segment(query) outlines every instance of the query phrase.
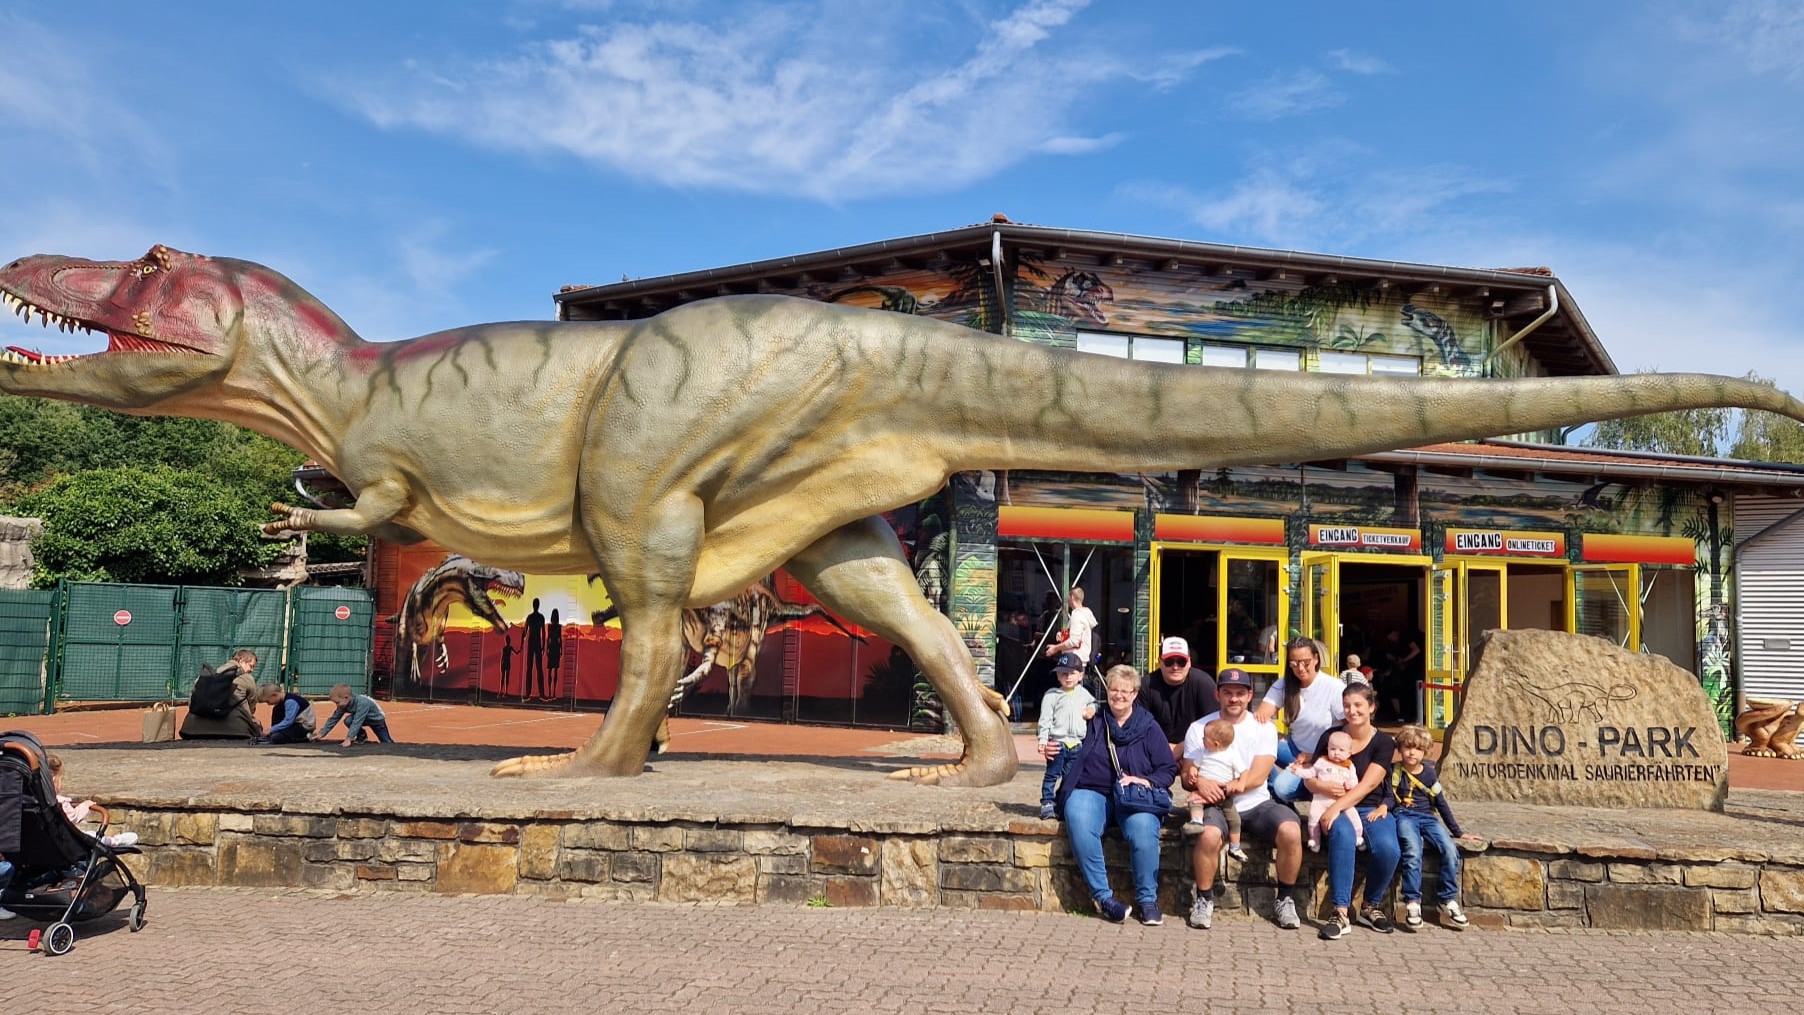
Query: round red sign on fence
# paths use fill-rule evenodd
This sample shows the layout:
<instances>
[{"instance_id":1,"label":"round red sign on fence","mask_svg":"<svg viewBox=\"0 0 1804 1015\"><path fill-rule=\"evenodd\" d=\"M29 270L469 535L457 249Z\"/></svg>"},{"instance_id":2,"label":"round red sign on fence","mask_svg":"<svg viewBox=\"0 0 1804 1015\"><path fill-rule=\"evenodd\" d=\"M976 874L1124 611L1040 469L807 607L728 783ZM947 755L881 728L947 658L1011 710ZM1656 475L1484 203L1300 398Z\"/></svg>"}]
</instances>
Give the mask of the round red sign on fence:
<instances>
[{"instance_id":1,"label":"round red sign on fence","mask_svg":"<svg viewBox=\"0 0 1804 1015\"><path fill-rule=\"evenodd\" d=\"M352 611L348 606L339 605L334 612L334 615L339 621L349 620Z\"/></svg>"},{"instance_id":2,"label":"round red sign on fence","mask_svg":"<svg viewBox=\"0 0 1804 1015\"><path fill-rule=\"evenodd\" d=\"M132 619L132 615L128 610L120 609L114 614L113 619L116 625L123 626L128 625Z\"/></svg>"}]
</instances>

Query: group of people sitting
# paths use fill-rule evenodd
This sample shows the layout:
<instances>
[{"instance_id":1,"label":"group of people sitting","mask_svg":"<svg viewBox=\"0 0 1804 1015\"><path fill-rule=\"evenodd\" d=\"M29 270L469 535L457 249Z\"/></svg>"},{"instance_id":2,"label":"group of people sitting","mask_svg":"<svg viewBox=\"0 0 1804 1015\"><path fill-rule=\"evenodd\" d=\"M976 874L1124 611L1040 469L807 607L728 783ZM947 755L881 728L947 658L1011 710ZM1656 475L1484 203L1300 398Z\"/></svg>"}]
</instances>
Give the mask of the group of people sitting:
<instances>
[{"instance_id":1,"label":"group of people sitting","mask_svg":"<svg viewBox=\"0 0 1804 1015\"><path fill-rule=\"evenodd\" d=\"M345 746L366 741L371 734L384 743L394 743L386 716L374 698L356 692L347 684L337 684L328 695L336 710L321 728L310 700L275 683L256 683L257 656L250 650L237 650L222 667L200 674L191 693L188 712L178 731L182 739L235 739L261 744L292 744L326 739L342 719L345 725ZM256 716L257 704L270 705L270 722L266 729Z\"/></svg>"},{"instance_id":2,"label":"group of people sitting","mask_svg":"<svg viewBox=\"0 0 1804 1015\"><path fill-rule=\"evenodd\" d=\"M1244 861L1240 836L1247 834L1271 846L1278 887L1274 918L1286 930L1300 927L1295 892L1305 848L1326 852L1332 913L1319 930L1323 940L1346 936L1353 921L1384 934L1395 929L1381 902L1399 870L1406 925L1422 925L1422 863L1425 845L1440 856L1439 909L1445 923L1459 930L1469 923L1459 901L1460 857L1454 838L1465 838L1427 757L1433 738L1420 726L1405 726L1395 738L1373 724L1378 697L1369 684L1347 682L1321 671L1325 647L1309 638L1294 639L1285 646L1287 670L1255 708L1253 681L1241 668L1224 668L1213 681L1191 669L1184 639L1169 638L1162 644L1160 676L1145 680L1130 666L1115 666L1105 674L1106 702L1099 709L1060 659L1059 682L1042 705L1041 746L1048 763L1041 815L1062 817L1075 859L1102 917L1123 923L1130 909L1115 896L1106 876L1101 838L1106 828L1117 827L1129 845L1136 919L1150 926L1164 922L1157 901L1160 829L1172 807L1166 790L1176 782L1186 794L1195 896L1188 918L1189 926L1207 930L1213 923L1215 883L1223 852ZM1361 906L1353 910L1353 886L1361 854L1367 873ZM1309 801L1307 820L1291 804ZM1195 714L1205 697L1213 710Z\"/></svg>"}]
</instances>

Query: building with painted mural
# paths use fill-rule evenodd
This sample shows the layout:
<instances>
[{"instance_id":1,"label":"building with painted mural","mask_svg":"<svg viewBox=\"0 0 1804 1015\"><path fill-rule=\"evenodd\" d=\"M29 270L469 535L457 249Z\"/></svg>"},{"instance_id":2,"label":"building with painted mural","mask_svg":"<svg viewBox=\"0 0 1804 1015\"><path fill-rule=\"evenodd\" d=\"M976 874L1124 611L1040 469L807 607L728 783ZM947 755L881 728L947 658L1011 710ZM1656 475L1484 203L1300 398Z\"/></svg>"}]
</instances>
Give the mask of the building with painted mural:
<instances>
[{"instance_id":1,"label":"building with painted mural","mask_svg":"<svg viewBox=\"0 0 1804 1015\"><path fill-rule=\"evenodd\" d=\"M1146 666L1162 636L1184 636L1202 669L1239 665L1266 683L1280 674L1275 644L1304 633L1373 669L1391 717L1447 724L1479 633L1497 627L1578 631L1667 656L1698 675L1726 721L1736 702L1736 503L1791 504L1804 488L1798 468L1560 448L1546 432L1327 461L1160 474L974 473L891 517L923 588L963 633L984 681L1017 697L1030 720L1051 677L1040 648L1066 624L1059 606L1074 585L1099 620L1092 663ZM1480 378L1610 374L1617 369L1563 283L1545 268L1475 269L1381 261L1022 225L999 219L988 224L773 260L562 291L555 297L560 320L631 320L716 294L777 293L932 317L1086 354L1240 369ZM377 545L372 557L391 683L397 696L603 705L614 691L620 643L604 588L586 579L497 573L432 547ZM688 613L684 714L935 728L938 706L900 650L827 614L781 572L728 604Z\"/></svg>"}]
</instances>

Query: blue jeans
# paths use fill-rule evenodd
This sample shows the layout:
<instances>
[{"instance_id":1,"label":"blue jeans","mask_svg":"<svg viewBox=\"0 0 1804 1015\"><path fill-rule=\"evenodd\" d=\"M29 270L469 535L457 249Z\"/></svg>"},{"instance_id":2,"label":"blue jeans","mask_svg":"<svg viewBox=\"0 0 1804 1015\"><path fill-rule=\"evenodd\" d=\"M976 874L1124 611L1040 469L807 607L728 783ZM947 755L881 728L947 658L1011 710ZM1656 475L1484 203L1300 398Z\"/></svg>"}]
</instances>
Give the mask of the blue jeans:
<instances>
[{"instance_id":1,"label":"blue jeans","mask_svg":"<svg viewBox=\"0 0 1804 1015\"><path fill-rule=\"evenodd\" d=\"M1279 738L1276 759L1268 779L1268 788L1273 798L1283 804L1307 798L1311 795L1304 787L1302 778L1287 769L1296 759L1298 754L1289 736Z\"/></svg>"},{"instance_id":2,"label":"blue jeans","mask_svg":"<svg viewBox=\"0 0 1804 1015\"><path fill-rule=\"evenodd\" d=\"M1100 792L1082 788L1073 790L1066 800L1063 816L1071 848L1093 897L1098 900L1114 898L1106 874L1101 838L1109 824L1118 827L1129 844L1136 902L1152 904L1157 902L1160 818L1152 813L1127 814L1125 821L1119 820L1110 797Z\"/></svg>"},{"instance_id":3,"label":"blue jeans","mask_svg":"<svg viewBox=\"0 0 1804 1015\"><path fill-rule=\"evenodd\" d=\"M381 743L395 743L389 731L388 724L384 721L373 721L365 724L353 738L360 743L366 739L366 733L373 732Z\"/></svg>"},{"instance_id":4,"label":"blue jeans","mask_svg":"<svg viewBox=\"0 0 1804 1015\"><path fill-rule=\"evenodd\" d=\"M1369 817L1372 807L1358 806L1357 810L1364 824L1364 835L1368 853L1366 869L1365 903L1371 906L1380 903L1399 865L1401 853L1396 817L1389 815L1374 821ZM1357 839L1351 823L1344 814L1337 817L1326 833L1331 903L1338 909L1350 908L1357 853Z\"/></svg>"},{"instance_id":5,"label":"blue jeans","mask_svg":"<svg viewBox=\"0 0 1804 1015\"><path fill-rule=\"evenodd\" d=\"M1071 747L1059 742L1060 749L1058 754L1047 762L1047 766L1041 789L1041 804L1049 804L1054 802L1057 785L1071 763L1076 757L1081 746Z\"/></svg>"},{"instance_id":6,"label":"blue jeans","mask_svg":"<svg viewBox=\"0 0 1804 1015\"><path fill-rule=\"evenodd\" d=\"M1424 839L1432 845L1440 858L1440 880L1436 898L1443 903L1459 898L1461 858L1452 835L1435 813L1425 815L1409 811L1401 811L1396 814L1397 836L1401 849L1401 876L1400 893L1405 902L1422 900L1421 883Z\"/></svg>"}]
</instances>

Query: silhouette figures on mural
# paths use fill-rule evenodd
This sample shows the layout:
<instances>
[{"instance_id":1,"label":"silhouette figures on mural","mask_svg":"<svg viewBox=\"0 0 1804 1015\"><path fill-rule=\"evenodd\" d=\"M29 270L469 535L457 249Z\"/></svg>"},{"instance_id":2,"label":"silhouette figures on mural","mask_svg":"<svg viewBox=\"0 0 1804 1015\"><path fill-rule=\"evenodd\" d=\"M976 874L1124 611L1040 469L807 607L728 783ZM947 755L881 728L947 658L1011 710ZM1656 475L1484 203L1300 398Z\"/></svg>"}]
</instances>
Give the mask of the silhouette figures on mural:
<instances>
[{"instance_id":1,"label":"silhouette figures on mural","mask_svg":"<svg viewBox=\"0 0 1804 1015\"><path fill-rule=\"evenodd\" d=\"M547 660L548 678L543 695L548 701L559 694L559 672L562 650L562 628L559 611L555 608L550 613L547 635Z\"/></svg>"},{"instance_id":2,"label":"silhouette figures on mural","mask_svg":"<svg viewBox=\"0 0 1804 1015\"><path fill-rule=\"evenodd\" d=\"M534 598L532 602L532 611L525 619L524 645L525 661L521 694L523 700L534 695L534 676L536 671L538 686L542 688L545 680L545 634L546 618L540 611L540 599Z\"/></svg>"},{"instance_id":3,"label":"silhouette figures on mural","mask_svg":"<svg viewBox=\"0 0 1804 1015\"><path fill-rule=\"evenodd\" d=\"M519 650L514 647L511 633L504 632L500 661L500 693L504 696L508 693L509 689L513 657Z\"/></svg>"}]
</instances>

